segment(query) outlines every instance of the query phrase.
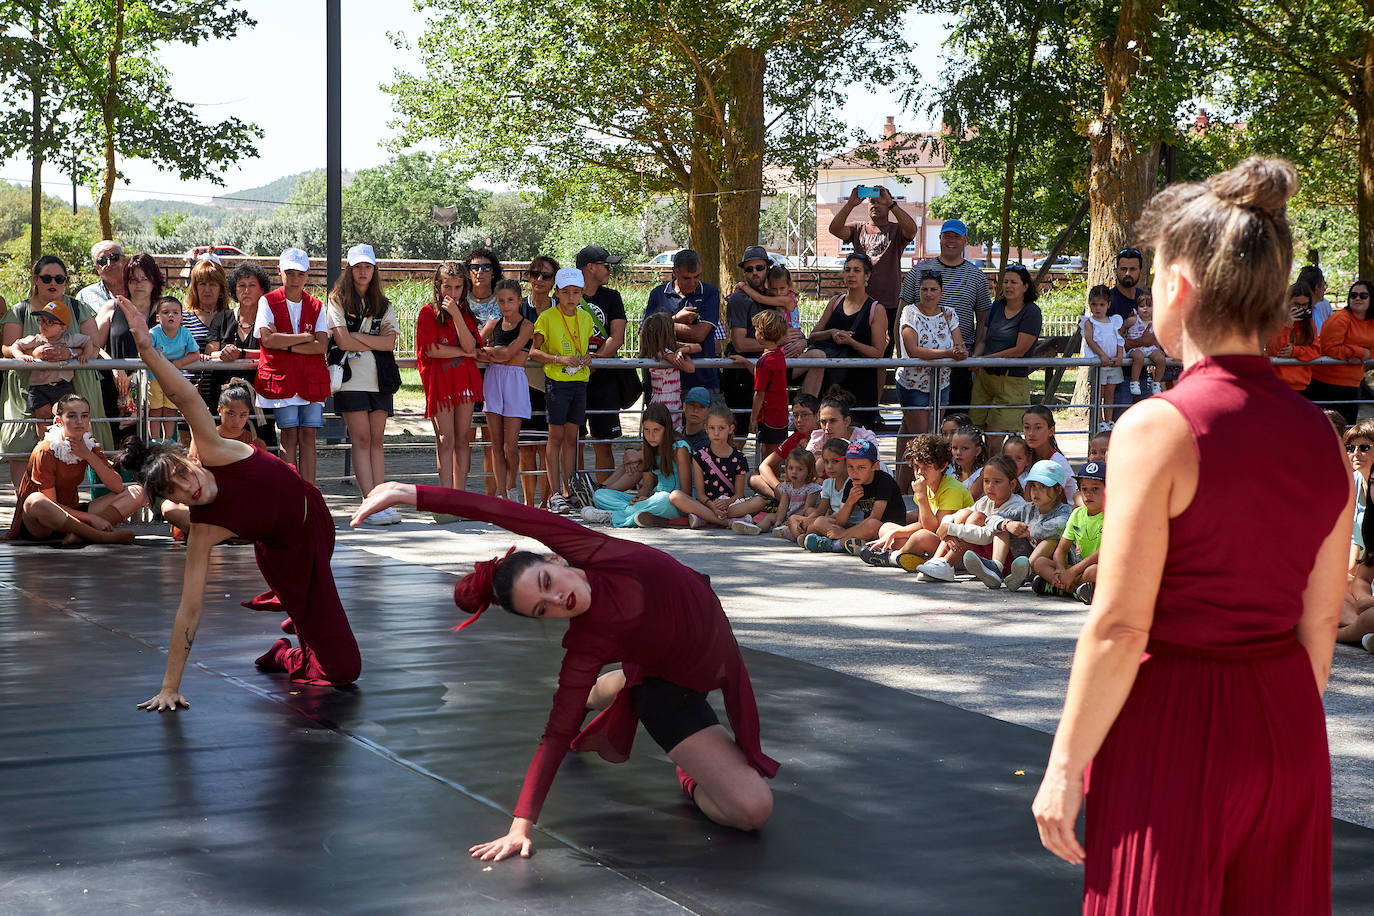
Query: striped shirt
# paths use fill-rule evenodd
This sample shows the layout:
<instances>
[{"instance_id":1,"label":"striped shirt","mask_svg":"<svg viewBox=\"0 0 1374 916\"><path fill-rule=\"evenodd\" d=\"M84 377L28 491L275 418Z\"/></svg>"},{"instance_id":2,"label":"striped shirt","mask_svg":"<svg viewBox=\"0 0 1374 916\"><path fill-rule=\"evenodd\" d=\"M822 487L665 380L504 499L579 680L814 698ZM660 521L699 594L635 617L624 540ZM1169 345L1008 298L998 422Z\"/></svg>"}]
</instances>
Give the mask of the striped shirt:
<instances>
[{"instance_id":1,"label":"striped shirt","mask_svg":"<svg viewBox=\"0 0 1374 916\"><path fill-rule=\"evenodd\" d=\"M903 305L918 303L922 270L939 271L943 282L943 293L940 304L955 310L960 329L965 329L965 344L972 350L976 329L982 322L974 320L980 315L985 316L991 305L989 287L986 275L967 258L958 266L950 267L936 258L928 258L917 263L906 273L901 286L900 299Z\"/></svg>"}]
</instances>

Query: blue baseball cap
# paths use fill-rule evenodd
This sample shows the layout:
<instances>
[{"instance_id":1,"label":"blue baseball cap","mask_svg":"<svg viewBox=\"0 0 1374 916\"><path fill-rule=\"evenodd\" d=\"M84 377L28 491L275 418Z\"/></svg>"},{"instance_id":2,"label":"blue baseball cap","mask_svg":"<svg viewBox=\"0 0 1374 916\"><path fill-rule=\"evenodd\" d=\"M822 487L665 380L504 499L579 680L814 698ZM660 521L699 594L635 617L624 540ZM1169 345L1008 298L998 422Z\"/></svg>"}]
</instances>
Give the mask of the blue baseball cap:
<instances>
[{"instance_id":1,"label":"blue baseball cap","mask_svg":"<svg viewBox=\"0 0 1374 916\"><path fill-rule=\"evenodd\" d=\"M845 452L845 459L865 459L870 461L877 462L879 457L877 447L873 442L865 440L853 440Z\"/></svg>"},{"instance_id":2,"label":"blue baseball cap","mask_svg":"<svg viewBox=\"0 0 1374 916\"><path fill-rule=\"evenodd\" d=\"M1074 474L1077 479L1090 479L1105 482L1105 478L1106 468L1105 461L1089 461L1080 466Z\"/></svg>"},{"instance_id":3,"label":"blue baseball cap","mask_svg":"<svg viewBox=\"0 0 1374 916\"><path fill-rule=\"evenodd\" d=\"M1035 463L1027 474L1027 483L1034 482L1047 486L1063 486L1066 480L1066 472L1062 466L1051 460L1040 460Z\"/></svg>"},{"instance_id":4,"label":"blue baseball cap","mask_svg":"<svg viewBox=\"0 0 1374 916\"><path fill-rule=\"evenodd\" d=\"M969 234L965 223L957 219L948 219L942 225L941 230L941 234L948 232L953 232L959 235L966 236Z\"/></svg>"},{"instance_id":5,"label":"blue baseball cap","mask_svg":"<svg viewBox=\"0 0 1374 916\"><path fill-rule=\"evenodd\" d=\"M690 389L684 397L684 403L693 403L703 406L709 407L712 402L712 397L710 391L704 387L697 386Z\"/></svg>"}]
</instances>

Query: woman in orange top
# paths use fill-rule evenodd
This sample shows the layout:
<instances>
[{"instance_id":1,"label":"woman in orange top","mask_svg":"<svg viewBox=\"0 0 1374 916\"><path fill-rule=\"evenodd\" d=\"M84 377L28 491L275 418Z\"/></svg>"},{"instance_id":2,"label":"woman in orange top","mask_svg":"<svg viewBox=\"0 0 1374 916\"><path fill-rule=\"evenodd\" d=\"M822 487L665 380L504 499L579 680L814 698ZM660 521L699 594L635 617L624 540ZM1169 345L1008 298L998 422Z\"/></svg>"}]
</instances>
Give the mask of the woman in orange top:
<instances>
[{"instance_id":1,"label":"woman in orange top","mask_svg":"<svg viewBox=\"0 0 1374 916\"><path fill-rule=\"evenodd\" d=\"M1369 359L1374 348L1374 317L1370 313L1370 302L1374 284L1361 278L1351 285L1346 308L1335 312L1322 326L1320 336L1321 355L1345 361L1346 365L1316 365L1312 367L1312 381L1305 393L1309 399L1340 412L1349 426L1355 422L1358 410L1359 388L1363 375L1363 362Z\"/></svg>"},{"instance_id":2,"label":"woman in orange top","mask_svg":"<svg viewBox=\"0 0 1374 916\"><path fill-rule=\"evenodd\" d=\"M1289 312L1286 322L1266 343L1264 352L1267 356L1308 361L1318 358L1321 354L1312 307L1313 291L1307 283L1300 280L1291 286L1288 293L1289 301ZM1275 365L1274 369L1277 375L1296 391L1303 392L1309 386L1312 376L1312 367L1300 365Z\"/></svg>"}]
</instances>

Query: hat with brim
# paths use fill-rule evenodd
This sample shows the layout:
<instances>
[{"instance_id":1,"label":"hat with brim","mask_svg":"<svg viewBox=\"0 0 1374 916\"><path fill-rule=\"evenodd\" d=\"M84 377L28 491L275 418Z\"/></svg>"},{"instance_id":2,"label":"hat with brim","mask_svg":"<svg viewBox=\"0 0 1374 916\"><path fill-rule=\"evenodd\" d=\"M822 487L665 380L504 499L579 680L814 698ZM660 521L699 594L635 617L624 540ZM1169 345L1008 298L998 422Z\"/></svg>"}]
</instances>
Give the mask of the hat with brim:
<instances>
[{"instance_id":1,"label":"hat with brim","mask_svg":"<svg viewBox=\"0 0 1374 916\"><path fill-rule=\"evenodd\" d=\"M58 300L46 304L37 313L36 317L46 317L60 322L64 329L69 328L72 322L72 313L64 301Z\"/></svg>"},{"instance_id":2,"label":"hat with brim","mask_svg":"<svg viewBox=\"0 0 1374 916\"><path fill-rule=\"evenodd\" d=\"M303 250L298 248L288 248L280 254L278 266L281 271L294 270L308 273L310 269L309 255Z\"/></svg>"},{"instance_id":3,"label":"hat with brim","mask_svg":"<svg viewBox=\"0 0 1374 916\"><path fill-rule=\"evenodd\" d=\"M376 257L372 246L365 244L359 244L351 247L347 253L347 264L351 267L361 263L376 265Z\"/></svg>"},{"instance_id":4,"label":"hat with brim","mask_svg":"<svg viewBox=\"0 0 1374 916\"><path fill-rule=\"evenodd\" d=\"M1106 470L1105 461L1089 461L1080 466L1075 473L1075 479L1082 480L1090 479L1105 482L1105 476Z\"/></svg>"},{"instance_id":5,"label":"hat with brim","mask_svg":"<svg viewBox=\"0 0 1374 916\"><path fill-rule=\"evenodd\" d=\"M738 266L742 269L748 261L761 260L766 263L770 261L766 249L762 246L755 245L747 247L742 256Z\"/></svg>"},{"instance_id":6,"label":"hat with brim","mask_svg":"<svg viewBox=\"0 0 1374 916\"><path fill-rule=\"evenodd\" d=\"M585 287L585 279L583 273L580 269L563 267L558 270L555 277L555 288L560 289L571 286L581 287Z\"/></svg>"},{"instance_id":7,"label":"hat with brim","mask_svg":"<svg viewBox=\"0 0 1374 916\"><path fill-rule=\"evenodd\" d=\"M1035 482L1049 487L1058 486L1063 486L1066 480L1066 472L1062 466L1051 460L1040 460L1033 465L1027 475L1026 483Z\"/></svg>"}]
</instances>

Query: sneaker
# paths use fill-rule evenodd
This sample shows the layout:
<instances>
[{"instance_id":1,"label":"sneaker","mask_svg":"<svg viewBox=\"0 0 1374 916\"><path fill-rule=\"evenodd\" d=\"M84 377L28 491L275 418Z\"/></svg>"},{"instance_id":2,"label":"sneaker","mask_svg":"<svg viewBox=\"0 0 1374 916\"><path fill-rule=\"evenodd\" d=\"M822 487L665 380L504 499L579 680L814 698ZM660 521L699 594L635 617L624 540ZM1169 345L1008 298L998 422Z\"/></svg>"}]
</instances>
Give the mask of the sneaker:
<instances>
[{"instance_id":1,"label":"sneaker","mask_svg":"<svg viewBox=\"0 0 1374 916\"><path fill-rule=\"evenodd\" d=\"M834 552L835 546L835 541L830 538L815 534L809 534L805 539L804 546L807 551L820 553L823 552Z\"/></svg>"},{"instance_id":2,"label":"sneaker","mask_svg":"<svg viewBox=\"0 0 1374 916\"><path fill-rule=\"evenodd\" d=\"M1033 575L1030 580L1030 585L1032 592L1038 596L1045 596L1050 592L1050 587L1047 581L1042 577L1038 575Z\"/></svg>"},{"instance_id":3,"label":"sneaker","mask_svg":"<svg viewBox=\"0 0 1374 916\"><path fill-rule=\"evenodd\" d=\"M1095 589L1094 583L1088 582L1083 582L1074 590L1074 596L1080 601L1086 605L1091 605Z\"/></svg>"},{"instance_id":4,"label":"sneaker","mask_svg":"<svg viewBox=\"0 0 1374 916\"><path fill-rule=\"evenodd\" d=\"M381 524L388 525L393 525L401 523L403 519L400 513L394 507L389 507L379 512L374 514L373 518L378 519Z\"/></svg>"},{"instance_id":5,"label":"sneaker","mask_svg":"<svg viewBox=\"0 0 1374 916\"><path fill-rule=\"evenodd\" d=\"M668 527L672 521L647 511L643 511L633 515L632 518L635 526L643 528L657 528Z\"/></svg>"},{"instance_id":6,"label":"sneaker","mask_svg":"<svg viewBox=\"0 0 1374 916\"><path fill-rule=\"evenodd\" d=\"M1361 638L1361 646L1369 653L1374 654L1374 633L1366 634Z\"/></svg>"},{"instance_id":7,"label":"sneaker","mask_svg":"<svg viewBox=\"0 0 1374 916\"><path fill-rule=\"evenodd\" d=\"M608 510L601 509L596 507L588 507L581 510L581 518L585 523L602 525L609 524L612 520L612 513Z\"/></svg>"},{"instance_id":8,"label":"sneaker","mask_svg":"<svg viewBox=\"0 0 1374 916\"><path fill-rule=\"evenodd\" d=\"M773 528L773 532L774 536L787 541L794 541L795 539L790 529L785 525Z\"/></svg>"},{"instance_id":9,"label":"sneaker","mask_svg":"<svg viewBox=\"0 0 1374 916\"><path fill-rule=\"evenodd\" d=\"M570 513L571 507L567 499L562 494L556 493L549 498L548 505L549 511L562 515Z\"/></svg>"},{"instance_id":10,"label":"sneaker","mask_svg":"<svg viewBox=\"0 0 1374 916\"><path fill-rule=\"evenodd\" d=\"M392 521L388 520L385 513L393 510L387 509L372 514L362 520L359 525L370 527L383 527L400 521L399 517Z\"/></svg>"},{"instance_id":11,"label":"sneaker","mask_svg":"<svg viewBox=\"0 0 1374 916\"><path fill-rule=\"evenodd\" d=\"M590 507L594 505L593 494L598 487L591 472L579 471L573 474L568 482L570 497L583 507Z\"/></svg>"},{"instance_id":12,"label":"sneaker","mask_svg":"<svg viewBox=\"0 0 1374 916\"><path fill-rule=\"evenodd\" d=\"M999 589L1003 586L1000 572L992 561L986 561L971 549L964 553L962 560L965 570L990 589Z\"/></svg>"},{"instance_id":13,"label":"sneaker","mask_svg":"<svg viewBox=\"0 0 1374 916\"><path fill-rule=\"evenodd\" d=\"M1141 385L1139 381L1134 381L1134 380L1129 383L1129 390L1132 395L1141 395Z\"/></svg>"},{"instance_id":14,"label":"sneaker","mask_svg":"<svg viewBox=\"0 0 1374 916\"><path fill-rule=\"evenodd\" d=\"M920 555L912 553L901 553L893 552L889 557L889 564L896 566L910 573L915 573L925 560Z\"/></svg>"},{"instance_id":15,"label":"sneaker","mask_svg":"<svg viewBox=\"0 0 1374 916\"><path fill-rule=\"evenodd\" d=\"M848 538L836 544L835 551L845 553L851 556L857 557L864 546L864 540L857 538Z\"/></svg>"},{"instance_id":16,"label":"sneaker","mask_svg":"<svg viewBox=\"0 0 1374 916\"><path fill-rule=\"evenodd\" d=\"M762 533L760 526L751 520L743 519L736 519L731 525L731 529L734 533L744 535L758 535Z\"/></svg>"},{"instance_id":17,"label":"sneaker","mask_svg":"<svg viewBox=\"0 0 1374 916\"><path fill-rule=\"evenodd\" d=\"M522 498L521 492L519 487L513 487L507 491L506 498L511 501L517 502L521 502Z\"/></svg>"},{"instance_id":18,"label":"sneaker","mask_svg":"<svg viewBox=\"0 0 1374 916\"><path fill-rule=\"evenodd\" d=\"M865 546L860 550L858 555L861 560L867 564L874 567L891 567L891 563L888 551Z\"/></svg>"},{"instance_id":19,"label":"sneaker","mask_svg":"<svg viewBox=\"0 0 1374 916\"><path fill-rule=\"evenodd\" d=\"M1011 562L1009 571L1002 581L1003 586L1010 591L1014 591L1024 585L1031 572L1029 559L1025 557L1017 557Z\"/></svg>"},{"instance_id":20,"label":"sneaker","mask_svg":"<svg viewBox=\"0 0 1374 916\"><path fill-rule=\"evenodd\" d=\"M920 564L917 568L917 572L926 576L928 580L942 582L955 582L955 570L949 562L942 558L935 558Z\"/></svg>"},{"instance_id":21,"label":"sneaker","mask_svg":"<svg viewBox=\"0 0 1374 916\"><path fill-rule=\"evenodd\" d=\"M460 520L460 516L443 513L431 512L430 514L435 523L439 525L449 524Z\"/></svg>"}]
</instances>

